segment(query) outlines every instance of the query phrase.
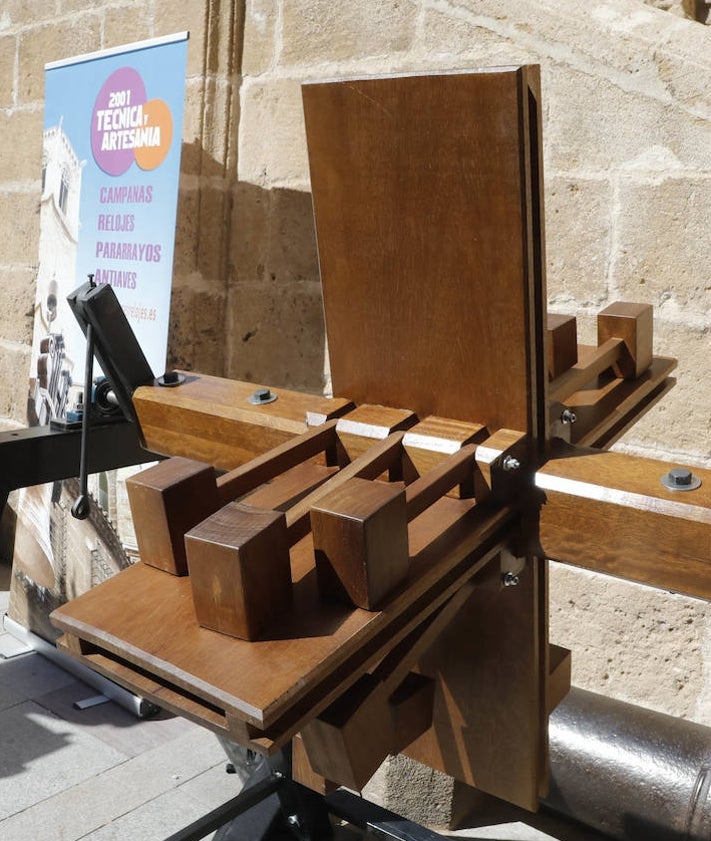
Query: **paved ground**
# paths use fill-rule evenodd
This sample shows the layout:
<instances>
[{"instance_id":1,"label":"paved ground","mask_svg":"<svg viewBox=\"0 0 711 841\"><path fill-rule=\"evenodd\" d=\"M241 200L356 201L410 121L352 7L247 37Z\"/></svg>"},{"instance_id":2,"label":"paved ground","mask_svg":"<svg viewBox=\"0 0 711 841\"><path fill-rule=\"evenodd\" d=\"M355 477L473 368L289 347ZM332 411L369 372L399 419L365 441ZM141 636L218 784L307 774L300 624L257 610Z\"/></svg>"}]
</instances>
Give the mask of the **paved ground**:
<instances>
[{"instance_id":1,"label":"paved ground","mask_svg":"<svg viewBox=\"0 0 711 841\"><path fill-rule=\"evenodd\" d=\"M153 720L140 720L111 701L79 711L73 705L98 693L36 652L12 656L21 646L0 627L0 839L6 841L160 841L237 794L242 783L238 776L225 773L226 755L214 734L182 719L162 714ZM579 841L568 835L546 834L514 819L457 833L458 837L495 839L505 841ZM0 589L0 615L6 611L8 593ZM362 837L344 830L343 840Z\"/></svg>"}]
</instances>

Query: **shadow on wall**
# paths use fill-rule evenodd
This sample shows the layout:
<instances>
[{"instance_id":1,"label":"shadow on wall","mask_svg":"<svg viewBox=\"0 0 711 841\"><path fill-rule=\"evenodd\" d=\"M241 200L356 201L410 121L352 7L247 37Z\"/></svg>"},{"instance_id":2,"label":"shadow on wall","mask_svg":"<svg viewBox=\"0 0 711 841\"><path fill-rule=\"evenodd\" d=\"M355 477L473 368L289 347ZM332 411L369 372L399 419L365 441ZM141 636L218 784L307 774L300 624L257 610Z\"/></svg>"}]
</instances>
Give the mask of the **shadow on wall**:
<instances>
[{"instance_id":1,"label":"shadow on wall","mask_svg":"<svg viewBox=\"0 0 711 841\"><path fill-rule=\"evenodd\" d=\"M324 389L325 331L311 193L281 188L271 190L243 182L234 184L222 164L211 158L198 143L183 144L182 180L178 208L167 366L269 385L319 393Z\"/></svg>"},{"instance_id":2,"label":"shadow on wall","mask_svg":"<svg viewBox=\"0 0 711 841\"><path fill-rule=\"evenodd\" d=\"M226 323L228 340L227 375L239 379L319 393L324 389L325 327L311 193L282 188L267 190L252 184L239 183L235 191L231 237L227 319Z\"/></svg>"}]
</instances>

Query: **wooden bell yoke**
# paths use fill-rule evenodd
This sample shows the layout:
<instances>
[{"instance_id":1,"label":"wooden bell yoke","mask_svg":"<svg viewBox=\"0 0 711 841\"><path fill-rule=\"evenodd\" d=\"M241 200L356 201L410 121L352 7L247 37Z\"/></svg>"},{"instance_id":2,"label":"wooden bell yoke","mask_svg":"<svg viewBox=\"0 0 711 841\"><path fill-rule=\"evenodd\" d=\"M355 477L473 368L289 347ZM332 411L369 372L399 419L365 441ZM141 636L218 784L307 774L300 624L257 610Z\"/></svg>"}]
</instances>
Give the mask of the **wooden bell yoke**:
<instances>
[{"instance_id":1,"label":"wooden bell yoke","mask_svg":"<svg viewBox=\"0 0 711 841\"><path fill-rule=\"evenodd\" d=\"M548 643L547 557L704 598L711 598L711 474L695 470L699 488L679 470L670 489L660 482L674 465L604 451L669 388L674 360L652 356L652 307L642 303L614 303L599 314L597 347L578 345L575 317L545 313L546 293L539 69L523 66L468 72L353 79L303 85L303 96L334 399L276 390L249 400L256 386L188 373L178 388L139 387L132 399L147 447L174 457L131 478L129 495L142 561L53 613L63 648L98 671L159 704L260 752L271 753L296 738L300 758L294 772L311 785L319 778L361 789L388 753L402 752L471 785L533 810L547 787L547 716L570 686L570 657Z\"/></svg>"}]
</instances>

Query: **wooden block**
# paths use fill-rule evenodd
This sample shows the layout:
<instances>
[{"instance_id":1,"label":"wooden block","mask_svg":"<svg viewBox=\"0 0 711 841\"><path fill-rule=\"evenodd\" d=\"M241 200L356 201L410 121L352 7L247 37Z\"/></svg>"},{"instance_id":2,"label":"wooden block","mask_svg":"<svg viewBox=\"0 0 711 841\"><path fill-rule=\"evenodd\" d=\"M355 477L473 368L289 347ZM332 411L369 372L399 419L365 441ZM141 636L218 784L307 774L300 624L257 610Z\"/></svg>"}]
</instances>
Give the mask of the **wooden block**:
<instances>
[{"instance_id":1,"label":"wooden block","mask_svg":"<svg viewBox=\"0 0 711 841\"><path fill-rule=\"evenodd\" d=\"M415 672L410 672L406 678L390 697L388 703L393 722L393 731L394 735L393 752L398 753L405 749L428 729L432 723L435 685L435 681Z\"/></svg>"},{"instance_id":2,"label":"wooden block","mask_svg":"<svg viewBox=\"0 0 711 841\"><path fill-rule=\"evenodd\" d=\"M126 484L141 560L147 564L177 575L187 575L187 564L183 537L186 532L210 515L217 507L217 494L214 471L211 466L180 457L175 457L162 462L127 479Z\"/></svg>"},{"instance_id":3,"label":"wooden block","mask_svg":"<svg viewBox=\"0 0 711 841\"><path fill-rule=\"evenodd\" d=\"M325 795L338 788L338 784L325 778L314 770L308 758L301 734L297 734L292 740L292 780L320 794Z\"/></svg>"},{"instance_id":4,"label":"wooden block","mask_svg":"<svg viewBox=\"0 0 711 841\"><path fill-rule=\"evenodd\" d=\"M549 379L555 379L578 362L577 344L577 327L575 317L561 314L547 313L548 364Z\"/></svg>"},{"instance_id":5,"label":"wooden block","mask_svg":"<svg viewBox=\"0 0 711 841\"><path fill-rule=\"evenodd\" d=\"M566 696L570 689L571 683L572 655L570 650L554 645L549 645L549 671L546 689L546 711L550 715Z\"/></svg>"},{"instance_id":6,"label":"wooden block","mask_svg":"<svg viewBox=\"0 0 711 841\"><path fill-rule=\"evenodd\" d=\"M366 673L353 687L302 729L303 742L312 768L319 774L342 785L357 791L362 789L393 748L394 740L392 719L383 692L372 675Z\"/></svg>"},{"instance_id":7,"label":"wooden block","mask_svg":"<svg viewBox=\"0 0 711 841\"><path fill-rule=\"evenodd\" d=\"M429 416L409 429L403 437L403 445L408 458L418 476L422 476L467 444L480 442L488 436L488 432L481 424L464 422L451 419ZM473 487L457 486L449 492L450 497L470 497L474 495L479 497L476 491L484 489Z\"/></svg>"},{"instance_id":8,"label":"wooden block","mask_svg":"<svg viewBox=\"0 0 711 841\"><path fill-rule=\"evenodd\" d=\"M363 404L339 419L336 426L339 442L344 453L347 461L352 461L364 453L372 444L374 440L382 440L388 437L393 432L410 428L417 422L417 416L410 410Z\"/></svg>"},{"instance_id":9,"label":"wooden block","mask_svg":"<svg viewBox=\"0 0 711 841\"><path fill-rule=\"evenodd\" d=\"M648 304L616 302L609 306L598 315L598 344L600 345L612 338L622 339L625 347L614 366L615 374L626 379L636 379L651 365L653 353L653 307Z\"/></svg>"},{"instance_id":10,"label":"wooden block","mask_svg":"<svg viewBox=\"0 0 711 841\"><path fill-rule=\"evenodd\" d=\"M278 398L275 402L259 405L249 404L249 399L260 386L254 383L236 381L183 371L186 380L178 387L141 386L133 393L133 401L146 447L157 453L180 455L208 462L223 470L230 470L283 443L328 419L339 416L354 406L349 400L323 397L280 389L274 391Z\"/></svg>"},{"instance_id":11,"label":"wooden block","mask_svg":"<svg viewBox=\"0 0 711 841\"><path fill-rule=\"evenodd\" d=\"M291 600L291 578L286 520L283 513L254 508L238 503L230 503L186 534L185 541L195 609L199 625L243 639L254 640L267 625L289 607Z\"/></svg>"},{"instance_id":12,"label":"wooden block","mask_svg":"<svg viewBox=\"0 0 711 841\"><path fill-rule=\"evenodd\" d=\"M409 563L405 491L400 487L385 483L353 478L317 501L311 509L311 518L319 589L325 598L348 599L359 607L372 610L406 577Z\"/></svg>"},{"instance_id":13,"label":"wooden block","mask_svg":"<svg viewBox=\"0 0 711 841\"><path fill-rule=\"evenodd\" d=\"M500 429L476 448L476 460L485 482L495 496L504 498L521 476L521 468L525 467L530 454L530 443L522 433L514 430ZM511 469L517 462L520 467Z\"/></svg>"}]
</instances>

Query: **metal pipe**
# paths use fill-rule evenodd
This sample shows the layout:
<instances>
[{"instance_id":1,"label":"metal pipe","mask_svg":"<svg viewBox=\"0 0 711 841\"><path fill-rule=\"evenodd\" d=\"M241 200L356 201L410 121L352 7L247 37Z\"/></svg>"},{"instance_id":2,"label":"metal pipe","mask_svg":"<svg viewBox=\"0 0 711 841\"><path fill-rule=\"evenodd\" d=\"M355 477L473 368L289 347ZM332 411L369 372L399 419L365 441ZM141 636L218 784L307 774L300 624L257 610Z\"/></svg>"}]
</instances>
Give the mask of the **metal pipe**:
<instances>
[{"instance_id":1,"label":"metal pipe","mask_svg":"<svg viewBox=\"0 0 711 841\"><path fill-rule=\"evenodd\" d=\"M3 628L15 638L79 679L139 718L147 718L157 713L159 708L150 701L134 694L60 651L55 646L18 623L5 614L2 618Z\"/></svg>"},{"instance_id":2,"label":"metal pipe","mask_svg":"<svg viewBox=\"0 0 711 841\"><path fill-rule=\"evenodd\" d=\"M572 687L568 695L551 716L549 730L551 769L551 787L546 806L620 841L711 841L711 728Z\"/></svg>"}]
</instances>

